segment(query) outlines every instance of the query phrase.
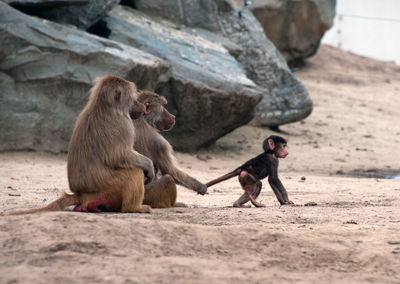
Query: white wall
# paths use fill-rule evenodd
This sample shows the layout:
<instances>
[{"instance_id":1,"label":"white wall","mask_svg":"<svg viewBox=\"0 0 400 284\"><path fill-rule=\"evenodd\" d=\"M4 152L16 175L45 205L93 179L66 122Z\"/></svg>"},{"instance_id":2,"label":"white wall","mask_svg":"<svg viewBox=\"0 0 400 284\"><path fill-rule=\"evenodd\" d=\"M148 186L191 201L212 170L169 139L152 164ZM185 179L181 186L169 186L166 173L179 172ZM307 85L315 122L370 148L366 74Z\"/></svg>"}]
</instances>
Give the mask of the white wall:
<instances>
[{"instance_id":1,"label":"white wall","mask_svg":"<svg viewBox=\"0 0 400 284\"><path fill-rule=\"evenodd\" d=\"M322 43L329 44L338 47L344 50L351 51L357 54L363 55L386 61L394 61L400 65L400 0L337 0L336 15L333 27L323 36Z\"/></svg>"}]
</instances>

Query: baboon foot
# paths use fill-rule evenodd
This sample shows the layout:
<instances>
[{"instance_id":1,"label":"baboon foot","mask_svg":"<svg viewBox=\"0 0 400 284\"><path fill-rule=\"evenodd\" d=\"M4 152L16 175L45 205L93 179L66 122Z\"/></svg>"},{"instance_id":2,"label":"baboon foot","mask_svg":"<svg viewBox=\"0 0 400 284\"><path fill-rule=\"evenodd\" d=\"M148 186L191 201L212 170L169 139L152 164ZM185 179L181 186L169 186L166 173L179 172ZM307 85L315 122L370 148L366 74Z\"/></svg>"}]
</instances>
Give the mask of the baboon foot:
<instances>
[{"instance_id":1,"label":"baboon foot","mask_svg":"<svg viewBox=\"0 0 400 284\"><path fill-rule=\"evenodd\" d=\"M140 209L139 213L152 213L153 211L151 207L152 206L146 205L142 205L141 209Z\"/></svg>"},{"instance_id":2,"label":"baboon foot","mask_svg":"<svg viewBox=\"0 0 400 284\"><path fill-rule=\"evenodd\" d=\"M238 208L249 208L252 206L250 205L243 205L236 202L233 204L233 207Z\"/></svg>"}]
</instances>

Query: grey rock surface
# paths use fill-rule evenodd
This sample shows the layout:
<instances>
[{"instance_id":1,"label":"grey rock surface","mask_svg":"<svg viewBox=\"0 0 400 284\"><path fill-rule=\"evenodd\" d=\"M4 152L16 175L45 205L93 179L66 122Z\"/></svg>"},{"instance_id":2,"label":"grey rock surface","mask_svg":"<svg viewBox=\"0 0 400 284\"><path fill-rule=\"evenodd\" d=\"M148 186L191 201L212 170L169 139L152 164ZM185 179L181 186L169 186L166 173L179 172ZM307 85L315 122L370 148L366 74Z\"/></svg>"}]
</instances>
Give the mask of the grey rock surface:
<instances>
[{"instance_id":1,"label":"grey rock surface","mask_svg":"<svg viewBox=\"0 0 400 284\"><path fill-rule=\"evenodd\" d=\"M166 21L156 21L142 13L129 8L119 6L114 8L104 20L111 31L110 39L136 47L163 59L171 65L171 79L160 83L156 88L156 92L166 97L170 103L166 106L177 118L177 123L172 131L165 133L166 138L178 149L189 151L208 145L237 127L250 121L254 115L254 108L260 99L260 92L256 85L246 77L242 69L233 56L231 56L226 46L235 49L234 44L219 36L206 31L198 31L178 26ZM207 37L213 37L213 41L208 40Z\"/></svg>"},{"instance_id":2,"label":"grey rock surface","mask_svg":"<svg viewBox=\"0 0 400 284\"><path fill-rule=\"evenodd\" d=\"M285 59L266 36L259 22L250 11L241 5L242 1L224 0L211 1L207 0L139 0L136 8L154 17L161 17L179 24L183 24L197 28L198 22L191 20L202 17L199 15L207 15L212 24L200 25L200 27L212 31L217 31L235 44L225 46L242 66L248 78L255 82L262 90L262 101L256 106L255 121L258 125L269 126L276 126L305 119L311 112L313 107L312 102L305 87L296 75L292 73L287 64ZM174 12L164 9L163 5L173 7Z\"/></svg>"},{"instance_id":3,"label":"grey rock surface","mask_svg":"<svg viewBox=\"0 0 400 284\"><path fill-rule=\"evenodd\" d=\"M312 110L312 102L305 87L295 74L291 72L286 62L274 45L265 35L261 26L255 17L249 12L227 0L226 3L231 5L230 11L223 13L219 13L220 23L223 29L224 34L231 40L242 48L243 52L236 57L237 59L245 69L248 76L251 79L258 85L264 88L263 98L256 108L255 120L257 124L274 127L284 124L301 120L308 116ZM236 16L242 10L241 17Z\"/></svg>"},{"instance_id":4,"label":"grey rock surface","mask_svg":"<svg viewBox=\"0 0 400 284\"><path fill-rule=\"evenodd\" d=\"M275 126L299 120L307 116L312 111L312 103L303 85L287 66L285 59L266 36L260 24L251 12L241 6L242 1L230 0L141 0L129 1L137 10L115 5L118 0L49 0L2 0L0 4L0 136L0 150L42 150L54 152L66 151L70 135L77 116L87 101L87 94L94 78L106 74L120 75L136 83L138 88L154 90L169 99L168 109L177 116L177 124L173 130L164 134L176 149L191 151L210 144L220 137L253 119L260 125ZM88 20L92 11L97 18L82 24L56 17L67 26L29 16L10 7L4 2L21 7L35 6L44 13L61 8L66 19L79 17L73 8L92 7L82 15ZM84 29L98 19L111 30L101 35L111 37L107 40L68 25L73 24ZM106 17L101 16L112 7Z\"/></svg>"},{"instance_id":5,"label":"grey rock surface","mask_svg":"<svg viewBox=\"0 0 400 284\"><path fill-rule=\"evenodd\" d=\"M260 22L267 36L281 52L288 62L292 62L302 60L315 54L319 46L320 41L326 30L332 27L335 13L336 0L305 0L301 1L291 0L259 0L254 2L249 8Z\"/></svg>"},{"instance_id":6,"label":"grey rock surface","mask_svg":"<svg viewBox=\"0 0 400 284\"><path fill-rule=\"evenodd\" d=\"M160 0L152 1L154 0L139 0L135 1L136 10L137 9L153 17L161 17L178 24L187 26L201 28L216 32L220 31L220 27L218 23L216 11L217 11L217 1L213 0L200 0L196 1L192 0L168 0L164 1Z\"/></svg>"},{"instance_id":7,"label":"grey rock surface","mask_svg":"<svg viewBox=\"0 0 400 284\"><path fill-rule=\"evenodd\" d=\"M42 150L56 153L66 151L72 130L77 116L87 102L88 92L94 78L107 74L119 75L137 83L139 88L154 89L158 83L164 79L168 81L169 67L158 58L136 49L51 22L25 15L5 4L0 2L0 151L11 150Z\"/></svg>"},{"instance_id":8,"label":"grey rock surface","mask_svg":"<svg viewBox=\"0 0 400 284\"><path fill-rule=\"evenodd\" d=\"M59 7L70 5L82 4L86 4L90 2L90 0L1 0L0 2L3 2L8 4L14 7L36 7L40 8Z\"/></svg>"},{"instance_id":9,"label":"grey rock surface","mask_svg":"<svg viewBox=\"0 0 400 284\"><path fill-rule=\"evenodd\" d=\"M107 12L120 2L120 0L45 0L2 0L14 7L30 15L33 15L59 23L73 25L81 29L87 29L103 18Z\"/></svg>"}]
</instances>

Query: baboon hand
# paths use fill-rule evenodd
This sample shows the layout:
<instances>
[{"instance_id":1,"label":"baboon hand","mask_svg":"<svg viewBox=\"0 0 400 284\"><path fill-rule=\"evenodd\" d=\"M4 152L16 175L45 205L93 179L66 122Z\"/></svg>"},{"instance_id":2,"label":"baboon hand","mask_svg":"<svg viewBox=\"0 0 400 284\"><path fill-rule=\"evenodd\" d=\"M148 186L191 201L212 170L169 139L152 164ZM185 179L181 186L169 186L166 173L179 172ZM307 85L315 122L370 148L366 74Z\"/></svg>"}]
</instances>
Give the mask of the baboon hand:
<instances>
[{"instance_id":1,"label":"baboon hand","mask_svg":"<svg viewBox=\"0 0 400 284\"><path fill-rule=\"evenodd\" d=\"M148 183L154 180L155 179L155 175L154 166L152 160L146 157L146 161L144 166L143 169L145 177L145 183Z\"/></svg>"},{"instance_id":2,"label":"baboon hand","mask_svg":"<svg viewBox=\"0 0 400 284\"><path fill-rule=\"evenodd\" d=\"M198 194L205 195L207 192L207 186L204 184L200 183L199 187L197 189Z\"/></svg>"}]
</instances>

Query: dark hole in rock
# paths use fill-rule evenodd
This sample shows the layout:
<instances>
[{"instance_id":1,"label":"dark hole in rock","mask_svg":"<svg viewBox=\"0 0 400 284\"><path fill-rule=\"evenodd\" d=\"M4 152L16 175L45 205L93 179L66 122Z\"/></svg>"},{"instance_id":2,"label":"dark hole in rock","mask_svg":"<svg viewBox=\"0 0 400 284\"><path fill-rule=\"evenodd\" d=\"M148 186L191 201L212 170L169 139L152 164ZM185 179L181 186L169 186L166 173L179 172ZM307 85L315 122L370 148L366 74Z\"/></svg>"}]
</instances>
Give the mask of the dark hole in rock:
<instances>
[{"instance_id":1,"label":"dark hole in rock","mask_svg":"<svg viewBox=\"0 0 400 284\"><path fill-rule=\"evenodd\" d=\"M102 20L100 20L86 30L90 33L104 38L108 38L110 36L111 32L111 31L108 27L106 22Z\"/></svg>"},{"instance_id":2,"label":"dark hole in rock","mask_svg":"<svg viewBox=\"0 0 400 284\"><path fill-rule=\"evenodd\" d=\"M120 3L120 5L122 5L130 7L134 9L137 9L136 0L122 0Z\"/></svg>"}]
</instances>

